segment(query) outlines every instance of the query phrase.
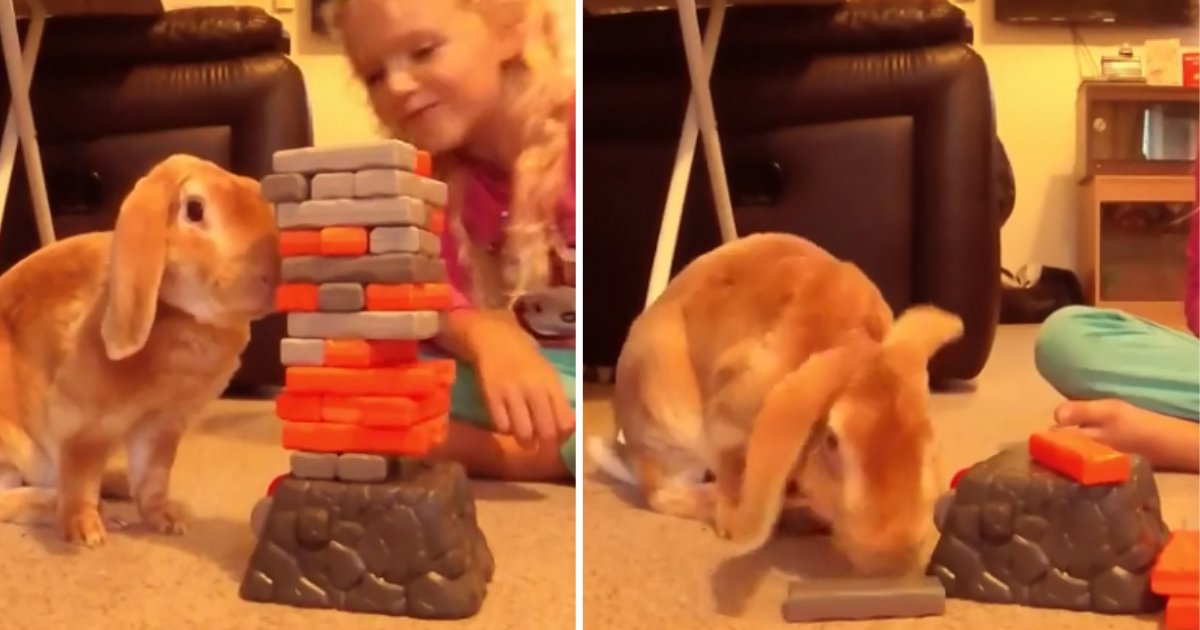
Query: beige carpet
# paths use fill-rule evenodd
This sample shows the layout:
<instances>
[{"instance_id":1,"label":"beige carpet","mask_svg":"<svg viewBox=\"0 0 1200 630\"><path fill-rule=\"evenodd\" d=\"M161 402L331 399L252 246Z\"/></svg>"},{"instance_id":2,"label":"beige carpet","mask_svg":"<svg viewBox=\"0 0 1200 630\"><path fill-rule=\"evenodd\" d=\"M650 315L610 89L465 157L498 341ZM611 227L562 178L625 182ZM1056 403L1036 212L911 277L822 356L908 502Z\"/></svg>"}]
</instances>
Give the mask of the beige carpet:
<instances>
[{"instance_id":1,"label":"beige carpet","mask_svg":"<svg viewBox=\"0 0 1200 630\"><path fill-rule=\"evenodd\" d=\"M182 445L173 485L176 496L190 504L196 519L190 532L178 538L145 533L139 526L111 534L106 547L90 551L78 550L58 541L49 531L0 525L0 630L180 630L199 627L208 630L392 629L430 627L499 630L561 629L575 627L575 492L570 486L475 483L479 522L495 555L497 571L480 615L470 620L448 624L245 602L237 596L241 578L255 542L247 521L252 507L274 477L287 469L286 455L279 445L278 423L268 402L219 401ZM118 513L133 514L124 504Z\"/></svg>"},{"instance_id":2,"label":"beige carpet","mask_svg":"<svg viewBox=\"0 0 1200 630\"><path fill-rule=\"evenodd\" d=\"M584 567L583 585L584 627L609 630L664 629L761 629L793 626L783 623L780 610L790 576L836 574L838 561L821 538L788 538L770 544L763 552L739 562L722 564L722 546L705 526L654 514L628 503L626 492L595 476L589 462L584 467L583 497ZM939 431L947 469L953 471L992 455L996 449L1046 425L1059 396L1039 379L1031 363L1035 328L1029 327L1002 327L989 363L972 392L937 395L932 402L934 420ZM944 616L925 619L830 623L811 626L820 628L923 629L1046 629L1157 628L1157 619L1128 616L1107 616L950 600ZM1175 528L1186 518L1193 528L1198 522L1197 476L1168 474L1157 477L1166 521ZM605 387L594 387L585 392L585 434L610 434L612 420Z\"/></svg>"}]
</instances>

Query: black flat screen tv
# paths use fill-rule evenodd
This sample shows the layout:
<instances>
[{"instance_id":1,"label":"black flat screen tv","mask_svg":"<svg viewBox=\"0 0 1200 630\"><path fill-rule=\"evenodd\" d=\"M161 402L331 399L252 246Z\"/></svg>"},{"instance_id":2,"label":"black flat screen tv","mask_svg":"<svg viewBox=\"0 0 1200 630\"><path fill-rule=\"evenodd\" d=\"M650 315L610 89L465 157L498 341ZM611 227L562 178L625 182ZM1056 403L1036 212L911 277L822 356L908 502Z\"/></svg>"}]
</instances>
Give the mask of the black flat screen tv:
<instances>
[{"instance_id":1,"label":"black flat screen tv","mask_svg":"<svg viewBox=\"0 0 1200 630\"><path fill-rule=\"evenodd\" d=\"M1197 0L994 0L995 18L998 22L1013 24L1063 24L1129 26L1195 26L1197 22Z\"/></svg>"}]
</instances>

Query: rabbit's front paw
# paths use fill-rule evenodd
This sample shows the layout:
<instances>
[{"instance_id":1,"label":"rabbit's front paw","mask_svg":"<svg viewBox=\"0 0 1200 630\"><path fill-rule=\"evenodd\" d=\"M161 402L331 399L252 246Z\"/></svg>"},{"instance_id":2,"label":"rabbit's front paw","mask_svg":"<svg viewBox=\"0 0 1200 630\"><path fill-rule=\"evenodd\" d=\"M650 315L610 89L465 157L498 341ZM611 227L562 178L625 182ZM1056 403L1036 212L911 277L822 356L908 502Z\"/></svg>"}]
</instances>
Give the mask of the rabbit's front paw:
<instances>
[{"instance_id":1,"label":"rabbit's front paw","mask_svg":"<svg viewBox=\"0 0 1200 630\"><path fill-rule=\"evenodd\" d=\"M164 500L145 507L141 511L142 519L147 525L159 533L168 534L182 534L186 532L189 518L187 509L182 503L171 500Z\"/></svg>"},{"instance_id":2,"label":"rabbit's front paw","mask_svg":"<svg viewBox=\"0 0 1200 630\"><path fill-rule=\"evenodd\" d=\"M102 545L106 540L106 529L102 518L97 508L92 506L78 508L64 515L61 520L61 527L64 538L71 543L81 544L87 547L92 548Z\"/></svg>"}]
</instances>

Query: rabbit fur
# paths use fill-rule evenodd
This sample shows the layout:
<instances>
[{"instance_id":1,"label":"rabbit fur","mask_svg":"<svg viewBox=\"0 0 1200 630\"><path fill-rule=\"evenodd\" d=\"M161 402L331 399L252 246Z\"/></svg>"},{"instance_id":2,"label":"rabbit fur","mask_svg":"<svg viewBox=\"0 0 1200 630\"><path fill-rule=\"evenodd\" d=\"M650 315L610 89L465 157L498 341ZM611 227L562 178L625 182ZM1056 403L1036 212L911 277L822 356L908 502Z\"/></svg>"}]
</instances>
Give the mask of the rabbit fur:
<instances>
[{"instance_id":1,"label":"rabbit fur","mask_svg":"<svg viewBox=\"0 0 1200 630\"><path fill-rule=\"evenodd\" d=\"M929 360L938 349L962 336L961 319L933 306L915 305L896 319L876 286L853 264L839 260L809 240L788 234L766 233L742 237L697 258L671 281L662 295L634 321L616 366L613 402L616 422L625 442L592 440L588 447L599 469L638 486L653 511L711 522L718 534L731 540L735 553L749 553L767 542L785 505L803 505L832 531L834 541L858 572L869 574L906 574L919 571L937 539L931 511L943 485L934 434L927 412Z\"/></svg>"},{"instance_id":2,"label":"rabbit fur","mask_svg":"<svg viewBox=\"0 0 1200 630\"><path fill-rule=\"evenodd\" d=\"M185 530L185 507L169 497L169 479L184 425L227 388L250 337L250 323L271 313L281 268L274 209L261 197L259 183L198 158L178 153L156 164L137 182L121 204L113 231L88 233L62 239L32 253L0 276L0 522L57 525L65 539L92 547L105 542L107 527L98 509L101 495L133 498L144 523L166 534ZM128 472L106 471L108 460L121 445L126 448Z\"/></svg>"}]
</instances>

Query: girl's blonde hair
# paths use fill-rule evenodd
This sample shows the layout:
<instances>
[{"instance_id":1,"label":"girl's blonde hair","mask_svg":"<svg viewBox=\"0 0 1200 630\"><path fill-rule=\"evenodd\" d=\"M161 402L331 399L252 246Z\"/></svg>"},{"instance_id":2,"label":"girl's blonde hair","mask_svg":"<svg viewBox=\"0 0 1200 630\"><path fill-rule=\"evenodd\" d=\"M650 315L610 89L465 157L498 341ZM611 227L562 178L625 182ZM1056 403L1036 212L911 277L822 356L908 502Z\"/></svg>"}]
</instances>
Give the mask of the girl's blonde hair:
<instances>
[{"instance_id":1,"label":"girl's blonde hair","mask_svg":"<svg viewBox=\"0 0 1200 630\"><path fill-rule=\"evenodd\" d=\"M493 30L522 28L524 49L506 68L505 90L518 123L511 137L516 158L510 166L512 175L512 197L502 245L494 257L485 246L474 242L467 236L462 219L463 199L468 170L454 155L439 156L435 161L436 175L447 183L451 194L446 209L447 229L452 230L460 249L456 254L471 277L471 300L486 308L508 307L523 294L549 285L553 275L552 258L573 265L573 256L566 247L567 238L560 231L556 214L567 182L571 127L574 117L574 79L564 61L557 17L546 0L457 0L467 9L478 13ZM338 15L351 0L334 0L329 22L336 26ZM403 130L388 128L388 132L404 140Z\"/></svg>"}]
</instances>

